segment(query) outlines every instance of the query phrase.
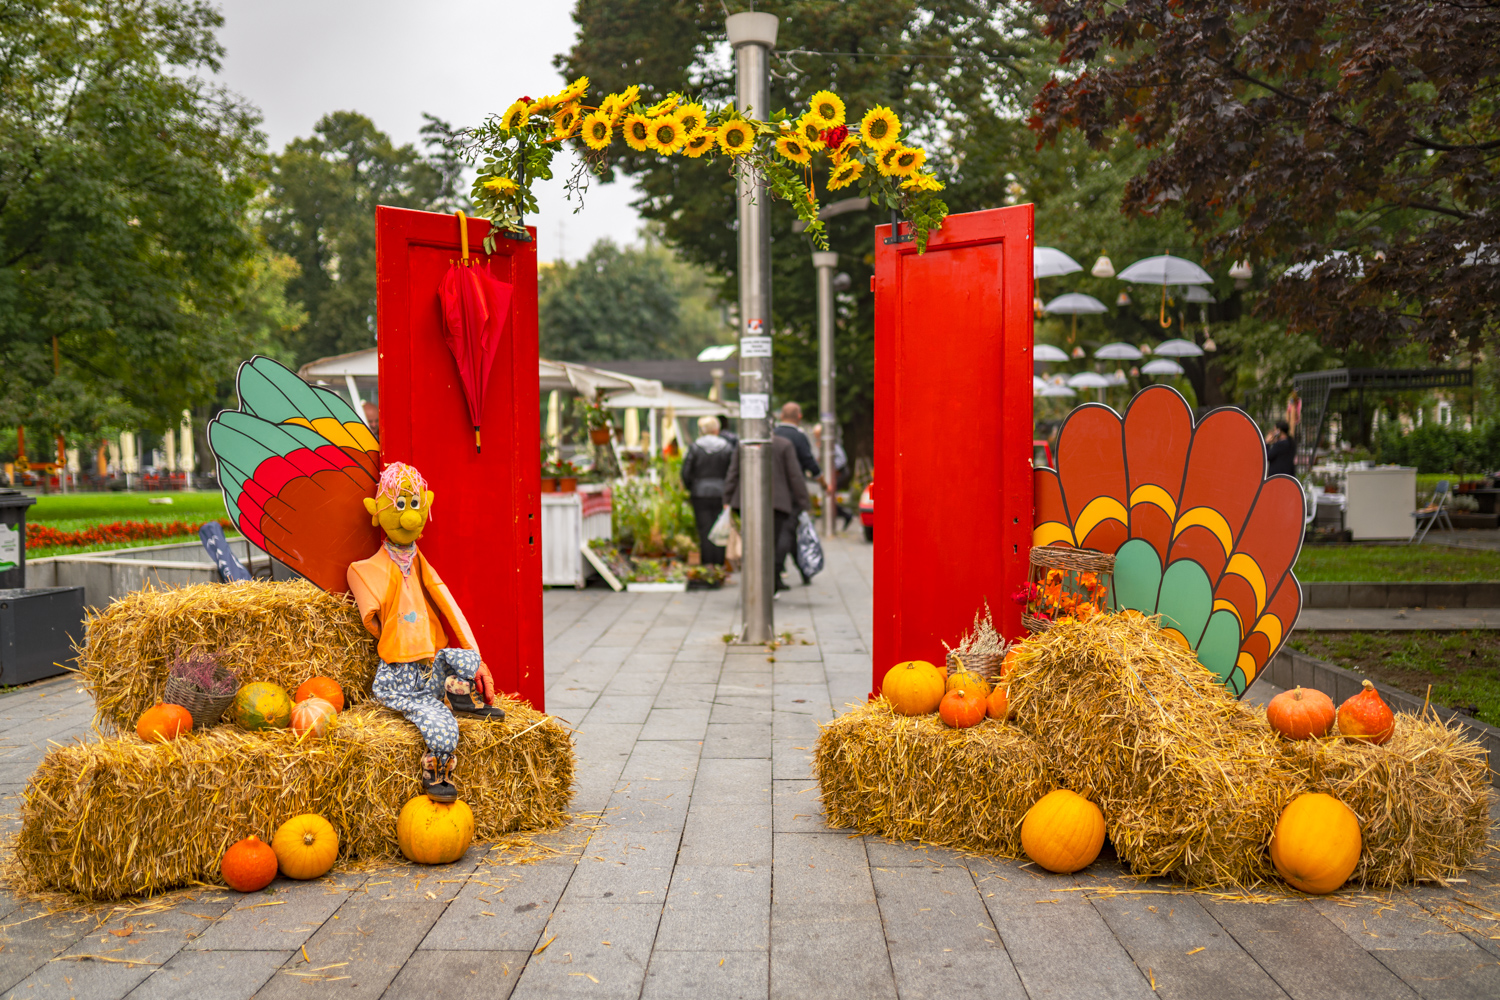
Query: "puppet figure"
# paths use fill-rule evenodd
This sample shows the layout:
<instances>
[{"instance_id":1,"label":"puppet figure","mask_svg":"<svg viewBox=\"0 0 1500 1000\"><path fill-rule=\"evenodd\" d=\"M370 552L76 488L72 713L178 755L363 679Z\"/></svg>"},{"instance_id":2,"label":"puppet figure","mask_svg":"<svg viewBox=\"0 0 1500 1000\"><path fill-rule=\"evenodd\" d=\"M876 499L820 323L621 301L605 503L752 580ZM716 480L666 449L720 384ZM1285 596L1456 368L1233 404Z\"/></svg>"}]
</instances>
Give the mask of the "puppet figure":
<instances>
[{"instance_id":1,"label":"puppet figure","mask_svg":"<svg viewBox=\"0 0 1500 1000\"><path fill-rule=\"evenodd\" d=\"M378 637L379 664L373 686L375 700L407 717L420 730L429 752L422 760L422 790L436 802L452 802L458 797L452 777L459 732L455 713L500 720L504 710L489 704L495 697L493 677L481 658L468 623L436 571L419 552L416 544L430 516L433 495L417 469L403 463L393 463L381 475L376 496L362 500L373 521L387 537L375 555L349 565L347 579L366 627ZM445 623L458 647L445 647Z\"/></svg>"}]
</instances>

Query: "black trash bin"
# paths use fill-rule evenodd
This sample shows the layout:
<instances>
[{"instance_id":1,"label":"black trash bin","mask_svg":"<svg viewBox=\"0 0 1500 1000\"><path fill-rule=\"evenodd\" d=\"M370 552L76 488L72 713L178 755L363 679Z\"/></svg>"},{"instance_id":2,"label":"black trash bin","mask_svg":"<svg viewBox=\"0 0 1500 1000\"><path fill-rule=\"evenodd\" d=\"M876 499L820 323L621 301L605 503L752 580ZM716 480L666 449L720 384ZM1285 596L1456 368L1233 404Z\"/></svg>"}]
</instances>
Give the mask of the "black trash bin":
<instances>
[{"instance_id":1,"label":"black trash bin","mask_svg":"<svg viewBox=\"0 0 1500 1000\"><path fill-rule=\"evenodd\" d=\"M64 664L75 658L74 645L83 641L84 587L63 587L57 588L15 589L0 590L0 685L13 686L64 673Z\"/></svg>"},{"instance_id":2,"label":"black trash bin","mask_svg":"<svg viewBox=\"0 0 1500 1000\"><path fill-rule=\"evenodd\" d=\"M36 498L16 489L0 488L0 589L17 589L25 587L25 524L27 508L36 502Z\"/></svg>"}]
</instances>

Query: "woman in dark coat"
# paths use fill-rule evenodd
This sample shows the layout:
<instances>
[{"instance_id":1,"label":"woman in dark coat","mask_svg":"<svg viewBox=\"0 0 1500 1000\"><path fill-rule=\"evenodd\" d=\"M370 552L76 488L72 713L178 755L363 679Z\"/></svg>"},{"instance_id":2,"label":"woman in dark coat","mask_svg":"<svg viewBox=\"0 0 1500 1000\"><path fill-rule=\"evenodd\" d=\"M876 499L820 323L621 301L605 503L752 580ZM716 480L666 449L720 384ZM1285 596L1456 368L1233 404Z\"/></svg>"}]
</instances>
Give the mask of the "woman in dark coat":
<instances>
[{"instance_id":1,"label":"woman in dark coat","mask_svg":"<svg viewBox=\"0 0 1500 1000\"><path fill-rule=\"evenodd\" d=\"M698 420L700 435L687 452L681 470L681 481L690 496L698 532L701 562L706 565L723 565L725 549L709 542L708 535L724 506L724 491L725 477L735 450L729 442L719 435L720 423L717 417L705 416Z\"/></svg>"}]
</instances>

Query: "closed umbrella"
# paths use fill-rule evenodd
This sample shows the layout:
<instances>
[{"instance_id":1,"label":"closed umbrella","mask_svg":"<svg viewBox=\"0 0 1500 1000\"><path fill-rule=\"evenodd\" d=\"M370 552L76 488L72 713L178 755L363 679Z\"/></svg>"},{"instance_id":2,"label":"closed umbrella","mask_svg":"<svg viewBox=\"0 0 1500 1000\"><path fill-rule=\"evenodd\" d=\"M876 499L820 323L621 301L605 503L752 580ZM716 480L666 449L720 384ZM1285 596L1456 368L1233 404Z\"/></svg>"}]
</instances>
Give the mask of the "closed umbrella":
<instances>
[{"instance_id":1,"label":"closed umbrella","mask_svg":"<svg viewBox=\"0 0 1500 1000\"><path fill-rule=\"evenodd\" d=\"M1048 344L1037 344L1034 349L1034 360L1042 362L1064 362L1069 360L1068 354L1055 346Z\"/></svg>"},{"instance_id":2,"label":"closed umbrella","mask_svg":"<svg viewBox=\"0 0 1500 1000\"><path fill-rule=\"evenodd\" d=\"M1143 356L1141 351L1132 345L1125 343L1113 343L1104 346L1095 351L1093 356L1097 359L1114 360L1126 360L1133 361L1138 360Z\"/></svg>"},{"instance_id":3,"label":"closed umbrella","mask_svg":"<svg viewBox=\"0 0 1500 1000\"><path fill-rule=\"evenodd\" d=\"M1117 274L1120 280L1134 283L1155 284L1163 286L1159 321L1162 328L1170 327L1171 321L1165 316L1166 289L1168 285L1211 285L1214 279L1204 269L1190 261L1167 254L1147 258L1134 262Z\"/></svg>"},{"instance_id":4,"label":"closed umbrella","mask_svg":"<svg viewBox=\"0 0 1500 1000\"><path fill-rule=\"evenodd\" d=\"M1065 253L1054 248L1038 246L1034 248L1034 278L1039 279L1044 277L1059 276L1082 271L1083 267Z\"/></svg>"},{"instance_id":5,"label":"closed umbrella","mask_svg":"<svg viewBox=\"0 0 1500 1000\"><path fill-rule=\"evenodd\" d=\"M1161 343L1153 349L1153 353L1159 357L1199 357L1204 355L1204 351L1197 345L1190 341L1183 339L1171 339Z\"/></svg>"},{"instance_id":6,"label":"closed umbrella","mask_svg":"<svg viewBox=\"0 0 1500 1000\"><path fill-rule=\"evenodd\" d=\"M461 259L453 264L440 281L439 295L444 324L445 342L456 361L475 436L476 452L481 450L480 428L485 392L493 362L498 352L509 317L513 286L494 278L485 267L469 257L467 222L464 212L457 213L460 231Z\"/></svg>"},{"instance_id":7,"label":"closed umbrella","mask_svg":"<svg viewBox=\"0 0 1500 1000\"><path fill-rule=\"evenodd\" d=\"M1096 298L1082 293L1065 293L1044 306L1044 311L1051 314L1073 315L1071 340L1077 340L1077 315L1104 314L1108 308Z\"/></svg>"},{"instance_id":8,"label":"closed umbrella","mask_svg":"<svg viewBox=\"0 0 1500 1000\"><path fill-rule=\"evenodd\" d=\"M1167 357L1161 357L1150 362L1141 367L1141 373L1149 375L1167 375L1178 376L1184 373L1183 366Z\"/></svg>"}]
</instances>

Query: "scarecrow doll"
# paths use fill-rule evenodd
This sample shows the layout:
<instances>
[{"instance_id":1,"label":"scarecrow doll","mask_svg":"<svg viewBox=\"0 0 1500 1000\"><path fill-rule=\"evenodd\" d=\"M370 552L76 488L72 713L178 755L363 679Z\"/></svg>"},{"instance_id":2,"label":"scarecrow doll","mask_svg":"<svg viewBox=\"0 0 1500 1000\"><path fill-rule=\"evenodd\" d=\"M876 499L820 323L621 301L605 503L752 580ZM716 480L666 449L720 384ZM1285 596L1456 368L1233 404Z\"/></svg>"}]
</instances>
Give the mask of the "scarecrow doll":
<instances>
[{"instance_id":1,"label":"scarecrow doll","mask_svg":"<svg viewBox=\"0 0 1500 1000\"><path fill-rule=\"evenodd\" d=\"M399 461L388 466L380 477L376 497L362 500L374 524L382 528L387 539L373 556L350 564L347 579L365 625L378 639L379 664L373 686L374 698L404 716L420 730L428 750L420 768L423 791L436 802L452 802L459 797L452 776L459 733L455 713L503 721L504 711L489 704L495 697L494 681L477 648L473 633L445 584L415 545L430 515L433 495L418 470ZM444 624L459 646L446 648Z\"/></svg>"}]
</instances>

